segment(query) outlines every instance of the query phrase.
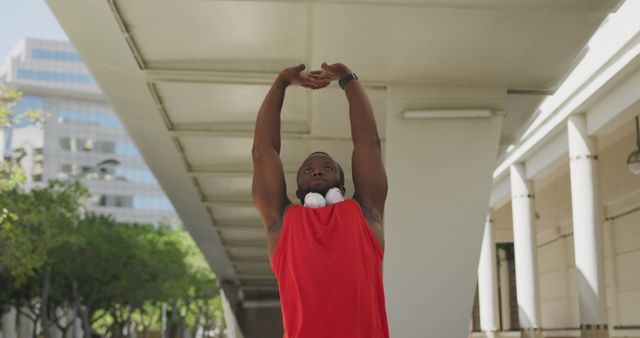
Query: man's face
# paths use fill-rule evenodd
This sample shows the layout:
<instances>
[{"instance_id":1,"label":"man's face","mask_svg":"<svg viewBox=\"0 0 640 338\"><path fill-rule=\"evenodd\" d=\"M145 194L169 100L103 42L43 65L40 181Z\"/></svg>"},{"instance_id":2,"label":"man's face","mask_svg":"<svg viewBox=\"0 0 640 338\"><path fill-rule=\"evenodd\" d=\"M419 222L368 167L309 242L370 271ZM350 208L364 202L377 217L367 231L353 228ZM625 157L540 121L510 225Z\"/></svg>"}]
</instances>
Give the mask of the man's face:
<instances>
[{"instance_id":1,"label":"man's face","mask_svg":"<svg viewBox=\"0 0 640 338\"><path fill-rule=\"evenodd\" d=\"M313 154L306 159L298 171L298 190L296 193L302 203L307 193L312 192L316 192L321 194L324 196L329 189L333 187L340 187L344 194L344 189L340 184L340 176L337 164L332 158L324 154Z\"/></svg>"}]
</instances>

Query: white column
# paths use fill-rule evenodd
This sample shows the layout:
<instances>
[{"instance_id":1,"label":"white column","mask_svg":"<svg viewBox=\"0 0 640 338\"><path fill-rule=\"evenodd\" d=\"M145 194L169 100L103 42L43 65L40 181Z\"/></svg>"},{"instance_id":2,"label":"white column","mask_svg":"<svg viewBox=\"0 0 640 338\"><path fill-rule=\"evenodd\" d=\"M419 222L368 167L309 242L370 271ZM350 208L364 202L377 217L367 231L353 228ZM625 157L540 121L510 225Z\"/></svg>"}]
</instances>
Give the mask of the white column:
<instances>
[{"instance_id":1,"label":"white column","mask_svg":"<svg viewBox=\"0 0 640 338\"><path fill-rule=\"evenodd\" d=\"M33 173L34 157L34 145L27 141L25 145L24 143L25 156L22 160L22 164L25 176L25 180L24 187L25 191L30 192L32 187L33 180L33 176L32 171Z\"/></svg>"},{"instance_id":2,"label":"white column","mask_svg":"<svg viewBox=\"0 0 640 338\"><path fill-rule=\"evenodd\" d=\"M495 332L499 330L499 325L497 287L496 254L494 236L493 222L488 215L485 223L484 232L478 270L478 282L479 304L481 330L485 333L487 337L495 337Z\"/></svg>"},{"instance_id":3,"label":"white column","mask_svg":"<svg viewBox=\"0 0 640 338\"><path fill-rule=\"evenodd\" d=\"M448 107L453 107L461 102L474 102L475 98L464 97L463 93L481 93L483 88L448 88L389 85L388 90L384 153L389 189L385 210L385 236L386 250L383 270L390 337L465 337L468 332L468 323L477 281L478 255L483 233L481 225L486 218L501 129L501 117L463 119L449 118L436 119L406 118L403 113L409 109L441 109L444 99L454 98ZM420 259L418 267L406 263ZM505 94L491 91L494 98Z\"/></svg>"},{"instance_id":4,"label":"white column","mask_svg":"<svg viewBox=\"0 0 640 338\"><path fill-rule=\"evenodd\" d=\"M17 311L15 307L10 307L9 310L2 315L2 338L16 338L17 336L16 326L16 322L17 316L16 318Z\"/></svg>"},{"instance_id":5,"label":"white column","mask_svg":"<svg viewBox=\"0 0 640 338\"><path fill-rule=\"evenodd\" d=\"M59 323L63 325L65 325L69 322L69 318L65 316L65 311L62 307L58 307L54 309L56 317L59 318ZM62 331L56 325L52 323L49 327L49 331L51 336L51 338L66 338L63 335Z\"/></svg>"},{"instance_id":6,"label":"white column","mask_svg":"<svg viewBox=\"0 0 640 338\"><path fill-rule=\"evenodd\" d=\"M511 166L510 175L512 198L512 207L514 242L517 296L519 312L519 318L522 337L542 337L541 330L538 280L537 251L535 227L534 197L531 182L527 180L524 166L519 163Z\"/></svg>"},{"instance_id":7,"label":"white column","mask_svg":"<svg viewBox=\"0 0 640 338\"><path fill-rule=\"evenodd\" d=\"M166 324L167 320L166 315L166 304L164 303L162 304L161 313L161 323L160 334L161 338L166 338Z\"/></svg>"},{"instance_id":8,"label":"white column","mask_svg":"<svg viewBox=\"0 0 640 338\"><path fill-rule=\"evenodd\" d=\"M132 320L129 326L129 338L137 338L137 324L135 320ZM191 336L184 336L183 334L183 338L191 338Z\"/></svg>"},{"instance_id":9,"label":"white column","mask_svg":"<svg viewBox=\"0 0 640 338\"><path fill-rule=\"evenodd\" d=\"M598 198L597 160L595 140L587 134L586 116L582 115L575 115L568 118L568 129L572 206L577 287L578 291L582 337L608 337L606 306L606 295L604 277L601 214Z\"/></svg>"},{"instance_id":10,"label":"white column","mask_svg":"<svg viewBox=\"0 0 640 338\"><path fill-rule=\"evenodd\" d=\"M507 331L511 329L510 283L509 274L509 268L508 261L506 257L506 251L503 249L498 250L499 264L499 274L500 296L501 320L502 325L501 330L503 331Z\"/></svg>"},{"instance_id":11,"label":"white column","mask_svg":"<svg viewBox=\"0 0 640 338\"><path fill-rule=\"evenodd\" d=\"M67 332L65 338L82 338L83 336L82 323L79 314L74 315L74 307L70 307L66 309L66 313L65 315L67 322L70 322L76 320L72 326Z\"/></svg>"},{"instance_id":12,"label":"white column","mask_svg":"<svg viewBox=\"0 0 640 338\"><path fill-rule=\"evenodd\" d=\"M19 320L18 318L19 323L18 328L18 337L22 338L23 337L33 337L34 323L30 318L23 314L18 314ZM27 307L23 307L21 311L29 313L33 316L33 313L30 313L30 311ZM37 331L40 332L40 330Z\"/></svg>"},{"instance_id":13,"label":"white column","mask_svg":"<svg viewBox=\"0 0 640 338\"><path fill-rule=\"evenodd\" d=\"M619 305L618 292L618 274L616 248L613 238L613 221L606 221L603 225L603 237L605 252L607 259L605 265L606 280L608 281L608 296L607 301L609 310L608 315L608 326L610 327L620 325Z\"/></svg>"},{"instance_id":14,"label":"white column","mask_svg":"<svg viewBox=\"0 0 640 338\"><path fill-rule=\"evenodd\" d=\"M226 337L231 338L242 338L244 337L236 319L236 317L234 313L223 289L221 287L220 292L222 301L223 311L225 319L226 325Z\"/></svg>"}]
</instances>

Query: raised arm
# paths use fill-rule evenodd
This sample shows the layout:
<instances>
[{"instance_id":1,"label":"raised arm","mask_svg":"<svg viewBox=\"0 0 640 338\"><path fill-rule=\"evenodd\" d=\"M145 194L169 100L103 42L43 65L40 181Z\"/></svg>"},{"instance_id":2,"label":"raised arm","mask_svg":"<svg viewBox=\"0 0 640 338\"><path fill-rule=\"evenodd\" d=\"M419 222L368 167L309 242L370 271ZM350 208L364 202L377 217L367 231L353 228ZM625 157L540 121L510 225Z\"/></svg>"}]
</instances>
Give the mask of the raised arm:
<instances>
[{"instance_id":1,"label":"raised arm","mask_svg":"<svg viewBox=\"0 0 640 338\"><path fill-rule=\"evenodd\" d=\"M354 197L362 206L369 221L373 221L381 226L383 217L385 200L386 200L388 183L382 160L381 144L372 107L361 83L357 80L350 80L344 88L349 105L352 139L354 147L352 157L352 174L355 190ZM340 80L352 74L351 70L343 64L337 63L331 65L323 64L322 68L326 76L334 80Z\"/></svg>"},{"instance_id":2,"label":"raised arm","mask_svg":"<svg viewBox=\"0 0 640 338\"><path fill-rule=\"evenodd\" d=\"M291 203L287 195L283 167L279 157L281 141L280 128L280 115L284 99L286 87L298 84L304 87L315 89L328 85L328 81L316 79L302 72L306 66L302 65L284 69L277 77L266 96L259 110L256 122L252 152L253 169L252 195L255 204L262 217L267 232L279 231L282 214L287 206Z\"/></svg>"}]
</instances>

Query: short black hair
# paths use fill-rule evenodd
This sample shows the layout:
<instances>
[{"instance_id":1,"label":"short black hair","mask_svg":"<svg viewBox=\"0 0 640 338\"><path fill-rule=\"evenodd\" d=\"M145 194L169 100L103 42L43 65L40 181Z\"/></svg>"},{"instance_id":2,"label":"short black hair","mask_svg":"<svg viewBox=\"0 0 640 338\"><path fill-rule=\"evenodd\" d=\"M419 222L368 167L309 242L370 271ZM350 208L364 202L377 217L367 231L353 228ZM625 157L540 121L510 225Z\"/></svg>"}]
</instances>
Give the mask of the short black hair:
<instances>
[{"instance_id":1,"label":"short black hair","mask_svg":"<svg viewBox=\"0 0 640 338\"><path fill-rule=\"evenodd\" d=\"M328 153L321 151L315 151L310 154L309 154L305 160L312 156L317 154L321 154L326 156L332 159L336 165L338 169L339 177L339 184L343 186L345 181L344 172L340 164L331 157ZM296 183L299 179L300 169L299 169L297 174L296 181Z\"/></svg>"}]
</instances>

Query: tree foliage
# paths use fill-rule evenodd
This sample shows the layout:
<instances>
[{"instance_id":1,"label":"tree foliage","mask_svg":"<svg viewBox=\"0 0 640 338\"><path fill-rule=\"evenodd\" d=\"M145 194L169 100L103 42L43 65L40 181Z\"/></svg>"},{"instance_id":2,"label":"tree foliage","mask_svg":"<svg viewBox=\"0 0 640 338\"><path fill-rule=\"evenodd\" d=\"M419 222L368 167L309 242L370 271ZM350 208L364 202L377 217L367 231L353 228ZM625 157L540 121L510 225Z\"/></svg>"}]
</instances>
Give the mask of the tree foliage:
<instances>
[{"instance_id":1,"label":"tree foliage","mask_svg":"<svg viewBox=\"0 0 640 338\"><path fill-rule=\"evenodd\" d=\"M48 116L42 110L29 108L24 111L19 112L15 112L13 108L21 100L23 96L22 92L5 87L0 85L0 127L5 133L0 151L4 152L5 148L10 151L5 143L8 138L7 135L11 133L14 126L21 124L25 120L36 125L42 126ZM4 154L0 168L0 191L17 187L24 182L25 178L24 172L19 163L14 163L11 158L10 154Z\"/></svg>"},{"instance_id":2,"label":"tree foliage","mask_svg":"<svg viewBox=\"0 0 640 338\"><path fill-rule=\"evenodd\" d=\"M20 164L15 162L9 154L5 154L0 163L0 313L13 306L34 323L34 328L43 327L42 332L33 331L33 337L50 337L49 327L57 327L64 335L70 328L71 318L63 318L67 309L76 309L76 316L81 319L85 337L89 338L95 333L116 338L130 334L129 327L141 331L146 338L150 330L160 330L161 309L166 307L168 314L167 333L183 333L185 329L211 332L216 325L219 333L224 323L216 279L189 235L185 232L170 225L153 226L118 222L109 216L87 213L84 204L89 195L87 189L77 182L52 181L46 186L26 192L21 189L25 176ZM30 109L14 113L13 108L22 98L22 92L0 87L0 129L8 133L24 119L39 126L46 120L46 114L39 110ZM2 150L10 147L3 143Z\"/></svg>"},{"instance_id":3,"label":"tree foliage","mask_svg":"<svg viewBox=\"0 0 640 338\"><path fill-rule=\"evenodd\" d=\"M165 303L168 321L167 332L178 336L187 329L192 332L224 325L216 278L188 234L182 230L166 225L153 226L118 222L109 216L87 213L82 204L87 195L86 189L77 183L51 182L48 186L27 192L14 188L0 192L0 204L7 210L0 219L0 307L14 306L36 323L45 323L43 332L33 332L34 336L40 335L49 336L48 328L56 326L63 333L70 329L71 320L60 318L61 309L77 309L77 317L81 319L85 337L95 334L117 338L127 336L132 326L146 337L150 331L160 331L161 307Z\"/></svg>"}]
</instances>

